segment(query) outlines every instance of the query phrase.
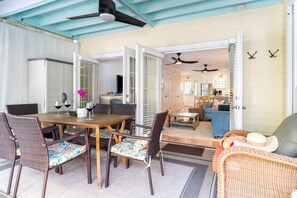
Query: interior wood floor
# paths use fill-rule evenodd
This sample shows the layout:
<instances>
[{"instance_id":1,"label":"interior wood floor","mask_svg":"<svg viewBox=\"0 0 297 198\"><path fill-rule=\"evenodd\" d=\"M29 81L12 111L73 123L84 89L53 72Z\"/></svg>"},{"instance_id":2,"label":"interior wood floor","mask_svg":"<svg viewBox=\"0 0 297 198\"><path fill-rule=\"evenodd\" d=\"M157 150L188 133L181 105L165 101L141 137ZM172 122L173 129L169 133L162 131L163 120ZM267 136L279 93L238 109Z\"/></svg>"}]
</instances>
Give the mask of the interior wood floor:
<instances>
[{"instance_id":1,"label":"interior wood floor","mask_svg":"<svg viewBox=\"0 0 297 198\"><path fill-rule=\"evenodd\" d=\"M168 125L166 122L164 129L162 133L162 141L165 142L170 142L178 144L182 144L199 146L204 147L215 148L219 143L220 138L214 138L212 135L212 129L211 122L207 121L200 121L198 127L197 125L196 130L190 129L192 128L178 127L168 127ZM188 112L189 107L185 107L180 110L180 111L184 112Z\"/></svg>"},{"instance_id":2,"label":"interior wood floor","mask_svg":"<svg viewBox=\"0 0 297 198\"><path fill-rule=\"evenodd\" d=\"M162 141L165 142L171 142L179 144L195 145L196 146L215 148L218 145L220 138L213 138L212 133L211 122L204 121L200 121L198 126L197 126L196 130L190 129L192 128L186 128L168 127L164 127L164 129L162 133Z\"/></svg>"}]
</instances>

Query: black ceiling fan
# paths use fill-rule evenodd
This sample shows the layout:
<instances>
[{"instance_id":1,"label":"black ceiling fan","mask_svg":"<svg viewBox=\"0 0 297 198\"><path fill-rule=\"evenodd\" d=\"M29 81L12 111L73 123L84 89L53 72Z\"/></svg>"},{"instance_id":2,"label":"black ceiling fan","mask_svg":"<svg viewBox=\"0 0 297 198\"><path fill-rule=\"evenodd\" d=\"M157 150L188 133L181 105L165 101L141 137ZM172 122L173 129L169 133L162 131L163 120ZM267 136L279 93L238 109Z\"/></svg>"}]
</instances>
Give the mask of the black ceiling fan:
<instances>
[{"instance_id":1,"label":"black ceiling fan","mask_svg":"<svg viewBox=\"0 0 297 198\"><path fill-rule=\"evenodd\" d=\"M202 70L194 70L192 71L203 72L210 72L217 71L220 69L207 69L207 66L209 65L205 64L204 65L205 68Z\"/></svg>"},{"instance_id":2,"label":"black ceiling fan","mask_svg":"<svg viewBox=\"0 0 297 198\"><path fill-rule=\"evenodd\" d=\"M181 64L194 64L200 62L198 61L186 61L181 59L180 57L181 53L177 53L178 58L172 57L172 58L175 62L174 63L166 64L166 65Z\"/></svg>"},{"instance_id":3,"label":"black ceiling fan","mask_svg":"<svg viewBox=\"0 0 297 198\"><path fill-rule=\"evenodd\" d=\"M120 22L125 23L136 26L143 27L146 23L143 22L130 16L123 13L117 11L116 8L115 3L111 0L99 0L99 8L97 13L95 13L77 16L67 18L71 20L86 18L95 17L100 17L102 20L107 21L116 21Z\"/></svg>"}]
</instances>

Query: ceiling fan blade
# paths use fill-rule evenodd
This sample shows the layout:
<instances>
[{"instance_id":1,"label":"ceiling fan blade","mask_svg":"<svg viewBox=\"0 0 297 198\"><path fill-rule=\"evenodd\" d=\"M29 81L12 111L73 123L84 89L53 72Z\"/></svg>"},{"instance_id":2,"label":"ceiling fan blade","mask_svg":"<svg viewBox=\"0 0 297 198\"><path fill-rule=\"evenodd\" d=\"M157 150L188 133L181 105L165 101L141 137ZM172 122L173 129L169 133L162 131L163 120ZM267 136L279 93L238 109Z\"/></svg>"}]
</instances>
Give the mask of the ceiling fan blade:
<instances>
[{"instance_id":1,"label":"ceiling fan blade","mask_svg":"<svg viewBox=\"0 0 297 198\"><path fill-rule=\"evenodd\" d=\"M202 72L207 70L191 70L193 71Z\"/></svg>"},{"instance_id":2,"label":"ceiling fan blade","mask_svg":"<svg viewBox=\"0 0 297 198\"><path fill-rule=\"evenodd\" d=\"M218 71L220 69L210 69L206 71L211 71L209 72L214 71Z\"/></svg>"},{"instance_id":3,"label":"ceiling fan blade","mask_svg":"<svg viewBox=\"0 0 297 198\"><path fill-rule=\"evenodd\" d=\"M70 17L68 19L72 20L86 18L94 17L98 17L99 15L99 13L93 13L91 14L82 15L78 16Z\"/></svg>"},{"instance_id":4,"label":"ceiling fan blade","mask_svg":"<svg viewBox=\"0 0 297 198\"><path fill-rule=\"evenodd\" d=\"M173 65L177 63L177 59L174 63L164 64L167 65Z\"/></svg>"},{"instance_id":5,"label":"ceiling fan blade","mask_svg":"<svg viewBox=\"0 0 297 198\"><path fill-rule=\"evenodd\" d=\"M176 61L178 60L174 57L171 58L175 61Z\"/></svg>"},{"instance_id":6,"label":"ceiling fan blade","mask_svg":"<svg viewBox=\"0 0 297 198\"><path fill-rule=\"evenodd\" d=\"M130 16L120 12L116 11L115 14L115 21L116 21L129 24L134 25L139 27L143 27L146 23L143 22Z\"/></svg>"},{"instance_id":7,"label":"ceiling fan blade","mask_svg":"<svg viewBox=\"0 0 297 198\"><path fill-rule=\"evenodd\" d=\"M188 61L180 60L180 62L187 64L192 64L200 62L198 61Z\"/></svg>"}]
</instances>

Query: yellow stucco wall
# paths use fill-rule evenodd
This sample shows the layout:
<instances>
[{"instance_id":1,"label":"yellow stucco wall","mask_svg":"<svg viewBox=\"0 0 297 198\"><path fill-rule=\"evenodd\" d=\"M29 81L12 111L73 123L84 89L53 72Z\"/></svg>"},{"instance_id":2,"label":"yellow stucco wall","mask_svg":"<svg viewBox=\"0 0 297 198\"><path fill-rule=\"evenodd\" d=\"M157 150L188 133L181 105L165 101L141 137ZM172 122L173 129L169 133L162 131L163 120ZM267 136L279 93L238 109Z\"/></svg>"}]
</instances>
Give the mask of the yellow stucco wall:
<instances>
[{"instance_id":1,"label":"yellow stucco wall","mask_svg":"<svg viewBox=\"0 0 297 198\"><path fill-rule=\"evenodd\" d=\"M242 29L244 34L243 53L244 73L243 86L244 104L247 108L244 113L244 129L270 134L274 131L284 117L284 105L285 101L284 92L285 88L284 71L285 66L284 61L284 32L285 25L284 8L282 4L248 11L236 12L235 13L171 24L164 25L119 33L88 38L80 40L81 46L81 54L90 56L95 54L121 51L124 46L135 48L135 42L154 48L177 45L228 39L235 37L236 31ZM267 50L276 51L277 49L281 50L277 53L277 58L270 58ZM251 60L248 58L247 52L253 53L257 50L256 59Z\"/></svg>"}]
</instances>

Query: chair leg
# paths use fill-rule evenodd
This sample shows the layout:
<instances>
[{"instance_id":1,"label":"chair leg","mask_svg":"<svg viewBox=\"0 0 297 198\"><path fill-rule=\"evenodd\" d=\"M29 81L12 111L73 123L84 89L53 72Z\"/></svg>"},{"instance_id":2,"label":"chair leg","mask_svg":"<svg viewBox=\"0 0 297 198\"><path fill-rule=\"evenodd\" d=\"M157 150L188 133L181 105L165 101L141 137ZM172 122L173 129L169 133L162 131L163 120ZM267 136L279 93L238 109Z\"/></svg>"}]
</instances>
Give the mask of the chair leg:
<instances>
[{"instance_id":1,"label":"chair leg","mask_svg":"<svg viewBox=\"0 0 297 198\"><path fill-rule=\"evenodd\" d=\"M164 172L163 161L163 155L161 151L159 154L160 167L161 171L161 175L164 176Z\"/></svg>"},{"instance_id":2,"label":"chair leg","mask_svg":"<svg viewBox=\"0 0 297 198\"><path fill-rule=\"evenodd\" d=\"M59 174L60 175L64 174L63 173L62 165L61 164L58 168Z\"/></svg>"},{"instance_id":3,"label":"chair leg","mask_svg":"<svg viewBox=\"0 0 297 198\"><path fill-rule=\"evenodd\" d=\"M109 181L110 167L110 162L111 156L110 152L108 152L107 157L106 166L106 170L105 183L105 187L106 189L109 185Z\"/></svg>"},{"instance_id":4,"label":"chair leg","mask_svg":"<svg viewBox=\"0 0 297 198\"><path fill-rule=\"evenodd\" d=\"M92 184L92 180L91 167L91 160L90 153L91 152L87 151L87 171L88 183L91 184Z\"/></svg>"},{"instance_id":5,"label":"chair leg","mask_svg":"<svg viewBox=\"0 0 297 198\"><path fill-rule=\"evenodd\" d=\"M130 166L130 159L126 159L126 168L127 170Z\"/></svg>"},{"instance_id":6,"label":"chair leg","mask_svg":"<svg viewBox=\"0 0 297 198\"><path fill-rule=\"evenodd\" d=\"M114 168L117 168L117 157L113 157L114 159Z\"/></svg>"},{"instance_id":7,"label":"chair leg","mask_svg":"<svg viewBox=\"0 0 297 198\"><path fill-rule=\"evenodd\" d=\"M17 178L16 181L14 189L13 198L16 198L16 196L18 188L20 177L22 169L22 165L20 163L18 170Z\"/></svg>"},{"instance_id":8,"label":"chair leg","mask_svg":"<svg viewBox=\"0 0 297 198\"><path fill-rule=\"evenodd\" d=\"M14 159L12 162L12 164L10 173L9 180L7 190L7 194L10 194L12 181L14 171L15 161Z\"/></svg>"},{"instance_id":9,"label":"chair leg","mask_svg":"<svg viewBox=\"0 0 297 198\"><path fill-rule=\"evenodd\" d=\"M47 183L48 178L48 174L49 170L46 170L46 172L44 174L43 188L42 191L42 198L46 197L45 196Z\"/></svg>"},{"instance_id":10,"label":"chair leg","mask_svg":"<svg viewBox=\"0 0 297 198\"><path fill-rule=\"evenodd\" d=\"M153 187L152 182L151 170L149 166L147 169L148 173L149 182L151 195L154 195Z\"/></svg>"}]
</instances>

